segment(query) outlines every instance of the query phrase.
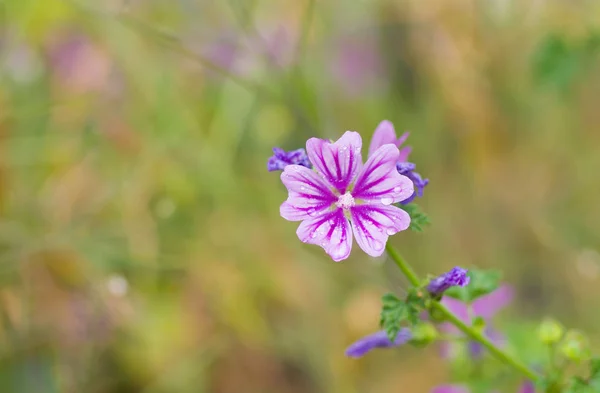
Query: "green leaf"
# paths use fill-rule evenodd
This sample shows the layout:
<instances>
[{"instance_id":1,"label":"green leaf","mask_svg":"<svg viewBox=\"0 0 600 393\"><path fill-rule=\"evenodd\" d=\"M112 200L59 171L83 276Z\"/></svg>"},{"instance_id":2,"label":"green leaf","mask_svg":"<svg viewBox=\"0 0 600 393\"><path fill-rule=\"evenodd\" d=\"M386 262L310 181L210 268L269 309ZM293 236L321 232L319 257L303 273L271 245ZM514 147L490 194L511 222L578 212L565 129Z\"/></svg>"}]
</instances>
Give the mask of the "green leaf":
<instances>
[{"instance_id":1,"label":"green leaf","mask_svg":"<svg viewBox=\"0 0 600 393\"><path fill-rule=\"evenodd\" d=\"M564 387L558 375L552 375L546 376L540 378L535 384L536 388L536 392L557 393L564 393Z\"/></svg>"},{"instance_id":2,"label":"green leaf","mask_svg":"<svg viewBox=\"0 0 600 393\"><path fill-rule=\"evenodd\" d=\"M575 48L562 37L557 35L547 35L540 43L536 51L533 61L533 71L534 77L538 83L545 85L553 85L561 89L567 88L573 81L580 67L580 59Z\"/></svg>"},{"instance_id":3,"label":"green leaf","mask_svg":"<svg viewBox=\"0 0 600 393\"><path fill-rule=\"evenodd\" d=\"M452 297L460 300L464 302L471 302L476 299L492 292L498 288L502 276L500 272L495 270L487 270L487 271L475 269L469 269L467 274L470 278L469 286L461 287L456 286L448 289L445 293L446 296Z\"/></svg>"},{"instance_id":4,"label":"green leaf","mask_svg":"<svg viewBox=\"0 0 600 393\"><path fill-rule=\"evenodd\" d=\"M572 377L569 382L568 387L563 391L566 393L592 393L596 391L588 385L588 384L585 380L580 377Z\"/></svg>"},{"instance_id":5,"label":"green leaf","mask_svg":"<svg viewBox=\"0 0 600 393\"><path fill-rule=\"evenodd\" d=\"M380 325L386 332L390 341L394 341L400 329L403 322L407 322L411 327L421 323L420 318L421 312L425 310L425 298L420 290L416 288L411 288L407 295L406 300L402 300L392 293L385 294L382 298L382 307Z\"/></svg>"},{"instance_id":6,"label":"green leaf","mask_svg":"<svg viewBox=\"0 0 600 393\"><path fill-rule=\"evenodd\" d=\"M600 379L600 359L599 357L595 357L590 360L590 372L591 378L595 377Z\"/></svg>"},{"instance_id":7,"label":"green leaf","mask_svg":"<svg viewBox=\"0 0 600 393\"><path fill-rule=\"evenodd\" d=\"M382 306L380 325L385 330L388 337L393 343L400 329L402 321L406 320L407 314L407 309L406 304L395 295L391 293L387 293L382 298L383 308Z\"/></svg>"},{"instance_id":8,"label":"green leaf","mask_svg":"<svg viewBox=\"0 0 600 393\"><path fill-rule=\"evenodd\" d=\"M416 232L423 232L425 226L430 225L430 220L428 216L423 212L417 204L412 203L405 205L398 204L398 206L407 212L411 218L410 229Z\"/></svg>"}]
</instances>

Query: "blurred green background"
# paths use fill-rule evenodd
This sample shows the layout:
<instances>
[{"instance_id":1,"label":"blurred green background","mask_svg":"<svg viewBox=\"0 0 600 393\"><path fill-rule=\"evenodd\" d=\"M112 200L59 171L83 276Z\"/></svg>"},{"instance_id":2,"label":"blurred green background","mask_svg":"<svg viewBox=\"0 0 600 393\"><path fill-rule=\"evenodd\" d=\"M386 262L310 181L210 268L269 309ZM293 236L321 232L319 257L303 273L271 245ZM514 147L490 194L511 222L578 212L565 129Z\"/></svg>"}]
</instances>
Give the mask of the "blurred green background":
<instances>
[{"instance_id":1,"label":"blurred green background","mask_svg":"<svg viewBox=\"0 0 600 393\"><path fill-rule=\"evenodd\" d=\"M401 294L407 283L384 258L371 259L355 247L350 259L335 264L318 247L300 244L295 234L297 225L279 218L279 205L287 196L277 174L265 171L273 145L295 150L313 136L336 139L346 130L360 131L366 144L382 119L394 121L397 131L411 130L412 160L431 182L419 203L434 222L423 234L402 232L391 240L421 274L442 272L455 265L501 268L517 292L517 299L498 324L513 330L548 314L592 334L599 327L600 159L600 1L435 0L218 0L0 0L0 384L2 392L183 392L246 393L365 392L426 392L449 375L435 348L381 351L359 360L345 358L344 350L353 340L378 328L380 295L391 290Z\"/></svg>"}]
</instances>

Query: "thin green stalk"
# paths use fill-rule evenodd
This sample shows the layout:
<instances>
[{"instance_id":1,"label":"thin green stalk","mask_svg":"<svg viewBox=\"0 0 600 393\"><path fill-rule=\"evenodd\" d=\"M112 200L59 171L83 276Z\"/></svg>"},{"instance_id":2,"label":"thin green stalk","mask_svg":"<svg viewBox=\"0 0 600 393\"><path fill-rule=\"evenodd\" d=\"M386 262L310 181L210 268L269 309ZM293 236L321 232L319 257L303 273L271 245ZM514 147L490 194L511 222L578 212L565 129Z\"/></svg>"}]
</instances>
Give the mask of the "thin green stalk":
<instances>
[{"instance_id":1,"label":"thin green stalk","mask_svg":"<svg viewBox=\"0 0 600 393\"><path fill-rule=\"evenodd\" d=\"M455 315L440 302L434 301L432 307L445 317L446 320L451 323L464 333L468 337L484 346L489 352L499 360L517 370L529 379L534 382L538 380L538 374L530 369L520 361L495 345L483 335L479 332L466 324ZM391 258L411 283L413 286L420 286L421 282L416 274L409 265L392 246L388 242L386 249Z\"/></svg>"},{"instance_id":2,"label":"thin green stalk","mask_svg":"<svg viewBox=\"0 0 600 393\"><path fill-rule=\"evenodd\" d=\"M520 361L496 346L493 343L480 333L466 324L455 315L446 307L442 304L438 302L433 302L433 308L445 317L445 319L451 323L473 340L476 341L485 347L494 356L505 364L509 365L520 372L529 379L535 382L539 376Z\"/></svg>"},{"instance_id":3,"label":"thin green stalk","mask_svg":"<svg viewBox=\"0 0 600 393\"><path fill-rule=\"evenodd\" d=\"M392 259L399 268L407 278L413 286L419 287L421 283L416 274L412 269L403 259L396 249L388 243L386 245L386 250Z\"/></svg>"}]
</instances>

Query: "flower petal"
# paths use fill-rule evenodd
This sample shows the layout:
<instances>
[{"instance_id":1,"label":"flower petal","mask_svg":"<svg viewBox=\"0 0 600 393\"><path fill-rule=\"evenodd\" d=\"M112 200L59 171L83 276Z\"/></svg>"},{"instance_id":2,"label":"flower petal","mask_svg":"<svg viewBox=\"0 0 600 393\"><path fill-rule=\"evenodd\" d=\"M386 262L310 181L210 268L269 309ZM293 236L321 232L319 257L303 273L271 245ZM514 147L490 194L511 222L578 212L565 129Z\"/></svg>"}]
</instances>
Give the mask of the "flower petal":
<instances>
[{"instance_id":1,"label":"flower petal","mask_svg":"<svg viewBox=\"0 0 600 393\"><path fill-rule=\"evenodd\" d=\"M412 147L410 146L405 146L400 149L399 159L398 157L399 162L407 162L408 158L408 157L412 151ZM405 135L408 134L407 132Z\"/></svg>"},{"instance_id":2,"label":"flower petal","mask_svg":"<svg viewBox=\"0 0 600 393\"><path fill-rule=\"evenodd\" d=\"M389 236L408 228L410 224L410 216L403 210L395 206L375 205L356 205L350 209L352 220L352 228L358 244L368 255L376 257L382 255Z\"/></svg>"},{"instance_id":3,"label":"flower petal","mask_svg":"<svg viewBox=\"0 0 600 393\"><path fill-rule=\"evenodd\" d=\"M316 217L303 221L296 232L301 242L320 245L332 258L336 262L345 259L349 256L352 245L352 233L348 219L345 217L342 209L335 209L335 210L322 212Z\"/></svg>"},{"instance_id":4,"label":"flower petal","mask_svg":"<svg viewBox=\"0 0 600 393\"><path fill-rule=\"evenodd\" d=\"M346 351L346 356L355 358L363 356L371 350L375 348L387 348L396 347L406 343L412 338L412 334L409 329L403 328L398 333L393 343L391 342L387 336L386 332L382 330L362 338L357 341L348 347Z\"/></svg>"},{"instance_id":5,"label":"flower petal","mask_svg":"<svg viewBox=\"0 0 600 393\"><path fill-rule=\"evenodd\" d=\"M280 206L280 213L283 218L290 221L299 221L311 218L318 215L322 211L329 208L337 199L329 189L322 177L313 171L303 166L297 165L286 165L281 176L281 180L288 190L288 199Z\"/></svg>"},{"instance_id":6,"label":"flower petal","mask_svg":"<svg viewBox=\"0 0 600 393\"><path fill-rule=\"evenodd\" d=\"M362 165L362 158L361 154L362 142L360 135L356 132L346 131L340 139L333 143L317 138L312 138L307 141L306 148L309 159L316 169L325 179L330 185L338 190L340 194L344 194L349 186L356 177Z\"/></svg>"},{"instance_id":7,"label":"flower petal","mask_svg":"<svg viewBox=\"0 0 600 393\"><path fill-rule=\"evenodd\" d=\"M442 298L441 303L444 305L462 321L465 323L470 325L471 321L469 314L468 305L460 300L452 298L446 296Z\"/></svg>"},{"instance_id":8,"label":"flower petal","mask_svg":"<svg viewBox=\"0 0 600 393\"><path fill-rule=\"evenodd\" d=\"M396 167L399 154L398 148L390 144L386 144L378 149L367 161L359 174L352 194L355 199L361 199L369 203L374 203L388 205L405 200L413 194L414 190L413 182L405 176L399 174Z\"/></svg>"},{"instance_id":9,"label":"flower petal","mask_svg":"<svg viewBox=\"0 0 600 393\"><path fill-rule=\"evenodd\" d=\"M507 284L501 286L491 293L475 300L473 303L473 310L475 315L487 319L491 318L501 309L508 305L512 300L514 292L513 288Z\"/></svg>"},{"instance_id":10,"label":"flower petal","mask_svg":"<svg viewBox=\"0 0 600 393\"><path fill-rule=\"evenodd\" d=\"M399 146L396 136L395 130L393 124L387 120L383 120L377 127L374 132L369 149L369 156L373 155L376 150L380 147L386 144L393 144ZM408 133L406 133L400 138L403 142L408 137Z\"/></svg>"}]
</instances>

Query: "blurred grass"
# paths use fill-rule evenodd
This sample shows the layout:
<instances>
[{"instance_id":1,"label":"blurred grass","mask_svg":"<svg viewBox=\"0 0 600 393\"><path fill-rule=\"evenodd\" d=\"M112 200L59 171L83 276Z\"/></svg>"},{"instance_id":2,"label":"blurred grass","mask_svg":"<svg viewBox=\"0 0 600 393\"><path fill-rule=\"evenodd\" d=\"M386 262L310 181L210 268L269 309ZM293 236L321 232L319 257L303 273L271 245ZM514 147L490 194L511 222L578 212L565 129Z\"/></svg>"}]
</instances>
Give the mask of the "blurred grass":
<instances>
[{"instance_id":1,"label":"blurred grass","mask_svg":"<svg viewBox=\"0 0 600 393\"><path fill-rule=\"evenodd\" d=\"M598 3L545 1L529 4L507 1L360 1L225 1L221 2L140 0L96 2L57 0L5 0L0 3L0 355L0 384L6 392L361 392L424 391L446 379L447 368L437 359L435 349L384 351L357 362L343 357L344 348L354 339L377 328L380 294L390 290L401 291L407 283L383 260L371 260L357 250L344 264L334 264L316 247L302 245L295 236L295 224L280 219L277 207L286 197L277 175L264 171L271 147L300 148L308 137L335 138L346 129L361 131L366 144L378 122L387 117L399 130L412 130L413 159L431 182L421 203L435 224L423 234L402 233L393 240L422 274L458 266L501 267L520 293L511 314L530 321L551 312L568 324L594 332L600 322L593 311L598 293L600 213L596 168L600 168L598 25Z\"/></svg>"}]
</instances>

